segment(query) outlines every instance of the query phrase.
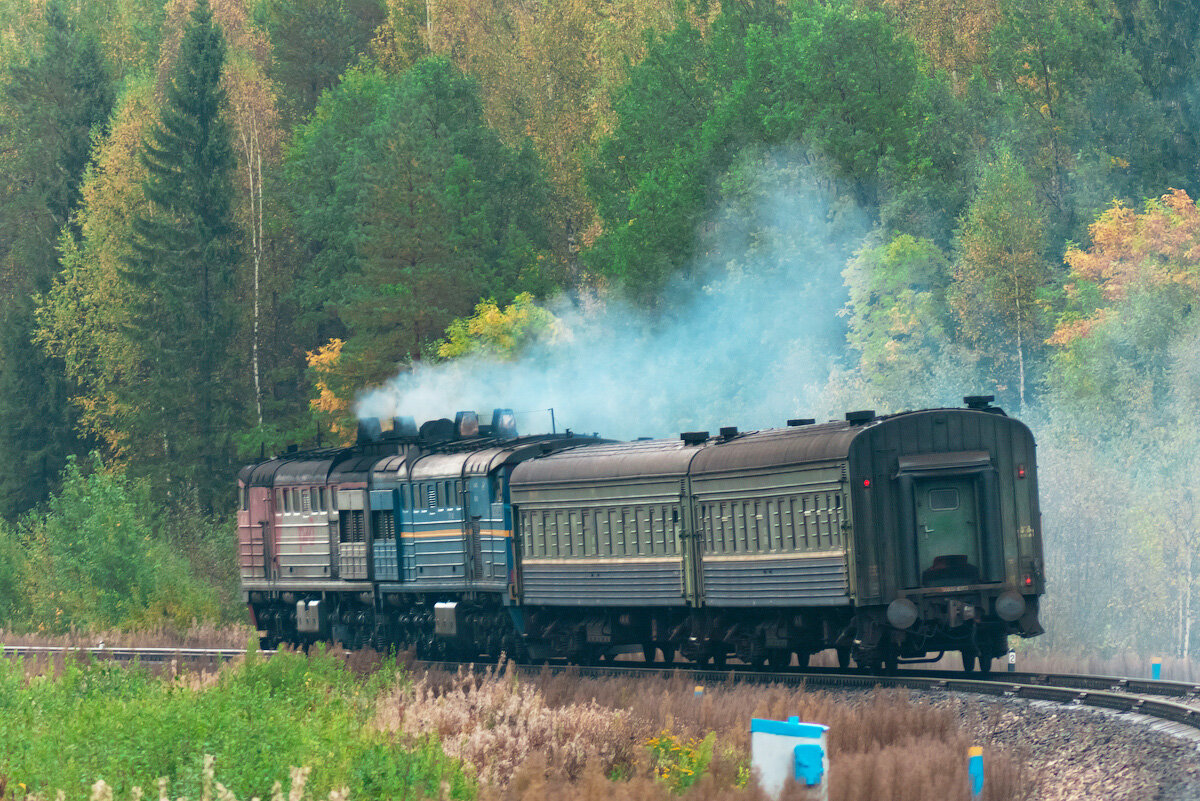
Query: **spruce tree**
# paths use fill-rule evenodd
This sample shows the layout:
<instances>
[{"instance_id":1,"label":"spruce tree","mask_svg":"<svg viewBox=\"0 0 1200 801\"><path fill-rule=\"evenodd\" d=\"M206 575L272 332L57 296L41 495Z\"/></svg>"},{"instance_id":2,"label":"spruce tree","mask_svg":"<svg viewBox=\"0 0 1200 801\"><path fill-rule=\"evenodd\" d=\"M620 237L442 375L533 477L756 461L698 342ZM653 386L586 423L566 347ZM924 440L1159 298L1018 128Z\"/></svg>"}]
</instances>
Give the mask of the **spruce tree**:
<instances>
[{"instance_id":1,"label":"spruce tree","mask_svg":"<svg viewBox=\"0 0 1200 801\"><path fill-rule=\"evenodd\" d=\"M81 31L56 0L46 6L42 40L26 62L9 66L0 79L0 241L0 367L0 462L7 467L0 474L0 517L12 518L47 496L68 455L86 450L91 444L78 436L70 398L74 391L61 360L49 357L34 340L34 296L49 289L51 278L60 268L57 244L63 231L73 228L72 216L79 205L79 189L89 156L92 135L107 121L113 102L112 86L94 37Z\"/></svg>"},{"instance_id":2,"label":"spruce tree","mask_svg":"<svg viewBox=\"0 0 1200 801\"><path fill-rule=\"evenodd\" d=\"M234 274L241 254L232 213L234 154L221 79L226 49L222 31L215 25L207 0L197 0L183 38L177 62L170 74L161 116L144 143L142 157L149 174L143 185L150 211L133 221L132 255L123 272L144 298L132 312L129 333L142 352L141 378L125 387L130 418L126 423L139 447L130 460L173 493L194 493L203 510L215 509L232 479L232 430L238 422L235 357L231 351L235 335Z\"/></svg>"}]
</instances>

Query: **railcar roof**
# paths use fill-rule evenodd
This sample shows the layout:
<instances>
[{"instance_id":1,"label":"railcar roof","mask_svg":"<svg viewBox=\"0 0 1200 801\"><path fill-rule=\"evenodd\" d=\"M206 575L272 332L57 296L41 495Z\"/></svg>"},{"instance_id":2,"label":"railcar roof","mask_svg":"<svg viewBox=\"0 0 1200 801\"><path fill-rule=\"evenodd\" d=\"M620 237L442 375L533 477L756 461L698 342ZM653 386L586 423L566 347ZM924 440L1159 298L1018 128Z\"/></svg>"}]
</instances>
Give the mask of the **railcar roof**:
<instances>
[{"instance_id":1,"label":"railcar roof","mask_svg":"<svg viewBox=\"0 0 1200 801\"><path fill-rule=\"evenodd\" d=\"M594 480L625 477L685 475L692 459L704 445L689 445L677 440L645 440L632 442L583 445L544 457L523 462L513 473L512 484L516 486L547 481Z\"/></svg>"},{"instance_id":2,"label":"railcar roof","mask_svg":"<svg viewBox=\"0 0 1200 801\"><path fill-rule=\"evenodd\" d=\"M324 483L327 479L334 460L330 458L323 459L288 461L283 463L275 473L274 482L276 486L287 484L317 484Z\"/></svg>"}]
</instances>

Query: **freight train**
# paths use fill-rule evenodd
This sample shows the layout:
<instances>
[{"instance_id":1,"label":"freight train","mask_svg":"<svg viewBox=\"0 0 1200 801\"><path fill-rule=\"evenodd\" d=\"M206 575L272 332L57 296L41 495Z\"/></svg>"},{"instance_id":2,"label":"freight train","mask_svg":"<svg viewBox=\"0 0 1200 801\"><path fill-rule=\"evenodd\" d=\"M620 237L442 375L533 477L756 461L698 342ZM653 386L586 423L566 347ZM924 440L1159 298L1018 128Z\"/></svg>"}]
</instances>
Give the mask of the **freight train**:
<instances>
[{"instance_id":1,"label":"freight train","mask_svg":"<svg viewBox=\"0 0 1200 801\"><path fill-rule=\"evenodd\" d=\"M244 468L239 475L239 556L243 596L265 647L336 640L349 647L412 648L431 657L595 661L634 651L649 661L725 664L731 657L753 666L807 664L811 654L834 648L840 665L882 670L951 650L961 652L965 670L989 670L1013 634L1028 638L1042 633L1037 611L1044 584L1034 440L1028 428L993 405L991 396L969 396L963 408L929 409L882 416L863 410L834 421L789 420L785 427L756 431L684 432L677 439L616 442L571 433L519 436L510 410L496 409L488 425L470 411L416 426L412 418L395 418L386 432L377 420L362 421L355 446L290 452Z\"/></svg>"}]
</instances>

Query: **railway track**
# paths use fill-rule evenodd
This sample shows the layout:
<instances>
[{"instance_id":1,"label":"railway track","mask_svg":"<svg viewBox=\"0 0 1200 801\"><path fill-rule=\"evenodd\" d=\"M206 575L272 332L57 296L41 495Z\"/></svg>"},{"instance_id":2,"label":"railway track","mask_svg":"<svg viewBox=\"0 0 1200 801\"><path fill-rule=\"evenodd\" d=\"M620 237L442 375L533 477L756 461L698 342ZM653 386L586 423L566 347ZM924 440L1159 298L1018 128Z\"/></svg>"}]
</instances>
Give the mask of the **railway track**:
<instances>
[{"instance_id":1,"label":"railway track","mask_svg":"<svg viewBox=\"0 0 1200 801\"><path fill-rule=\"evenodd\" d=\"M636 677L666 677L681 673L698 684L709 686L731 682L779 684L829 690L846 689L867 690L882 686L929 692L950 692L1049 702L1071 706L1103 709L1140 716L1162 730L1200 741L1200 684L1120 677L1041 673L997 673L986 676L950 671L901 671L893 675L877 675L826 668L813 668L766 672L736 667L719 670L683 666L641 666L636 663L589 666L551 663L537 666L513 665L518 670L528 673L566 673L593 678ZM0 657L50 657L71 654L121 662L217 664L245 655L243 649L90 647L76 648L49 646L0 646ZM414 666L453 672L463 667L461 662L418 661ZM489 664L474 664L476 671L488 670Z\"/></svg>"},{"instance_id":2,"label":"railway track","mask_svg":"<svg viewBox=\"0 0 1200 801\"><path fill-rule=\"evenodd\" d=\"M516 666L518 670L534 673L547 670L553 673L571 672L584 677L666 677L680 670L700 685L719 685L726 682L773 683L817 689L850 689L867 690L882 686L932 692L951 692L1057 703L1070 706L1095 708L1136 715L1163 731L1200 741L1200 708L1185 703L1200 700L1200 684L1085 675L1034 673L999 673L986 676L946 671L901 671L891 676L817 668L797 669L781 672L765 672L734 668L725 670L695 669L681 667L585 666L548 664L537 666ZM418 666L453 671L462 667L460 662L417 662ZM478 665L476 670L486 670L488 666Z\"/></svg>"}]
</instances>

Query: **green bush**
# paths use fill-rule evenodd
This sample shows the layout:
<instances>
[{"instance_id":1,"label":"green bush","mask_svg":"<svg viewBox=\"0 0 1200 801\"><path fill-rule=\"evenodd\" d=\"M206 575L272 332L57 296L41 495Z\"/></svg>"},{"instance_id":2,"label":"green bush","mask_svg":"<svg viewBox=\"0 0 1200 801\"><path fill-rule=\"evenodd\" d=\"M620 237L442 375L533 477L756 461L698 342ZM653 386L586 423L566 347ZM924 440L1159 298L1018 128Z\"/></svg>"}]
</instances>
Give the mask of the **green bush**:
<instances>
[{"instance_id":1,"label":"green bush","mask_svg":"<svg viewBox=\"0 0 1200 801\"><path fill-rule=\"evenodd\" d=\"M57 633L72 629L140 629L169 625L183 627L197 621L215 621L228 616L229 599L223 606L213 581L197 576L192 562L179 546L180 537L169 534L182 528L172 516L157 514L145 484L128 479L120 470L106 468L95 455L83 465L72 457L63 472L61 490L42 507L25 516L15 527L0 528L0 626ZM216 547L212 551L236 564L228 548ZM227 532L212 536L213 540L229 539Z\"/></svg>"},{"instance_id":2,"label":"green bush","mask_svg":"<svg viewBox=\"0 0 1200 801\"><path fill-rule=\"evenodd\" d=\"M289 766L311 766L307 787L313 797L325 797L331 789L350 787L351 798L401 798L438 797L444 784L453 799L473 799L476 785L460 763L447 757L435 740L425 739L403 744L389 741L373 724L380 684L403 680L393 663L367 680L356 678L338 657L321 652L309 657L284 652L266 660L252 655L243 664L225 669L213 683L160 679L143 670L104 663L67 665L58 677L39 676L25 683L20 662L0 661L0 774L49 798L60 788L71 798L85 797L94 781L103 777L119 798L128 798L133 787L152 788L160 775L171 778L171 796L201 797L204 754L213 754L219 779L239 798L268 797L275 780L289 787Z\"/></svg>"}]
</instances>

